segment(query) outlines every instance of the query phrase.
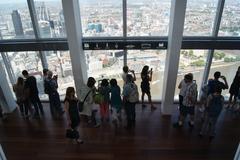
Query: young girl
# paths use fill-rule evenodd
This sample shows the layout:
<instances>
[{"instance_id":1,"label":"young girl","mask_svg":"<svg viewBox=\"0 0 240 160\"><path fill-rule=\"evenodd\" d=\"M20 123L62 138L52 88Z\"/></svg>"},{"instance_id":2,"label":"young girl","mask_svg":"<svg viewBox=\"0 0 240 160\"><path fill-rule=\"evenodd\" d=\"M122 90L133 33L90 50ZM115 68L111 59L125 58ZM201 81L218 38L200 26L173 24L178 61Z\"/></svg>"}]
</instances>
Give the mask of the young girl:
<instances>
[{"instance_id":1,"label":"young girl","mask_svg":"<svg viewBox=\"0 0 240 160\"><path fill-rule=\"evenodd\" d=\"M20 108L20 110L22 117L27 117L28 115L28 107L29 107L27 103L24 99L24 79L22 77L18 77L17 82L17 83L13 85L13 90L15 93L17 99L17 103Z\"/></svg>"},{"instance_id":2,"label":"young girl","mask_svg":"<svg viewBox=\"0 0 240 160\"><path fill-rule=\"evenodd\" d=\"M110 99L112 111L113 122L117 127L119 122L119 121L121 117L121 107L122 103L121 96L120 97L121 92L120 88L117 83L116 79L112 79L110 80L111 90L111 101Z\"/></svg>"},{"instance_id":3,"label":"young girl","mask_svg":"<svg viewBox=\"0 0 240 160\"><path fill-rule=\"evenodd\" d=\"M110 94L110 90L109 83L107 79L103 79L101 83L101 86L99 88L99 92L102 96L103 94L104 99L103 102L100 103L100 109L101 121L103 122L105 118L107 122L108 120L109 122L109 108Z\"/></svg>"},{"instance_id":4,"label":"young girl","mask_svg":"<svg viewBox=\"0 0 240 160\"><path fill-rule=\"evenodd\" d=\"M157 108L153 105L151 98L150 85L149 81L150 82L152 79L152 68L149 72L149 65L148 67L147 65L143 67L141 74L142 82L141 82L142 98L142 105L143 109L145 107L144 102L144 98L145 94L147 94L149 103L151 104L151 109L153 110Z\"/></svg>"},{"instance_id":5,"label":"young girl","mask_svg":"<svg viewBox=\"0 0 240 160\"><path fill-rule=\"evenodd\" d=\"M73 87L68 87L66 91L66 96L64 100L64 107L66 114L68 125L68 127L76 132L78 132L78 127L80 123L80 119L79 112L77 104L78 104L78 100L75 96L75 91ZM79 138L79 133L77 136L73 138L78 143L82 144L84 142L80 139Z\"/></svg>"}]
</instances>

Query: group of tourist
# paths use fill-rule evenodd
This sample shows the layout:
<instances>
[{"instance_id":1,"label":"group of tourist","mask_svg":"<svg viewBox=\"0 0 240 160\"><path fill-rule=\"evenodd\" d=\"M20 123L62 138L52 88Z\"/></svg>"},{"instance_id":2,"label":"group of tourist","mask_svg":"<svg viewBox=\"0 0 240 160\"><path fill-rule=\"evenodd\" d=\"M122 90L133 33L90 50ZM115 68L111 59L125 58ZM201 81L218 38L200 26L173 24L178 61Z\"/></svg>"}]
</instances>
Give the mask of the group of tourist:
<instances>
[{"instance_id":1,"label":"group of tourist","mask_svg":"<svg viewBox=\"0 0 240 160\"><path fill-rule=\"evenodd\" d=\"M122 109L124 109L126 117L126 129L134 128L136 115L135 110L135 106L139 101L139 95L138 88L135 82L136 78L135 72L124 65L122 74L123 84L123 88L122 93L116 79L103 79L98 81L98 84L96 88L96 81L93 77L89 77L86 85L80 86L80 97L76 97L75 89L72 87L67 87L64 103L64 108L62 108L59 94L57 90L58 88L58 76L53 74L53 72L47 69L43 69L44 81L44 92L48 95L50 104L50 109L52 116L60 117L65 111L67 120L68 128L66 136L74 140L78 143L82 143L83 141L79 139L78 129L80 122L80 117L88 124L94 127L99 127L102 123L110 121L110 114L111 116L111 120L117 129L122 119ZM221 94L223 89L228 89L228 84L225 77L219 72L215 72L214 79L209 79L207 84L202 87L200 99L200 108L202 115L203 124L199 136L201 137L207 133L208 129L210 130L210 138L213 138L215 134L215 125L223 107L224 98ZM35 76L30 76L25 69L22 73L24 78L18 77L17 83L13 87L21 114L24 118L29 119L29 110L32 118L39 118L44 115L44 110L38 95L37 82ZM197 89L197 85L192 73L188 73L180 83L178 87L180 89L179 98L179 109L180 113L178 122L174 123L174 127L180 128L184 125L184 121L187 115L190 115L189 125L192 129L194 126L194 116L198 93ZM150 84L153 72L148 66L144 66L141 73L141 89L142 93L141 98L142 109L146 109L146 105L144 102L144 96L147 95L152 111L156 109L151 100ZM231 107L232 99L236 102L240 85L240 66L230 88L230 95L228 107ZM99 109L100 113L100 119L96 116ZM219 81L220 77L224 82Z\"/></svg>"},{"instance_id":2,"label":"group of tourist","mask_svg":"<svg viewBox=\"0 0 240 160\"><path fill-rule=\"evenodd\" d=\"M199 109L202 114L201 115L202 125L198 136L202 137L208 133L211 141L215 137L215 127L219 116L221 112L224 105L224 98L222 95L222 90L228 89L229 87L227 82L226 77L221 75L221 72L218 71L214 73L214 78L208 80L207 84L204 85L201 90L200 102ZM180 89L179 98L179 111L180 113L178 121L172 125L177 128L181 128L187 115L191 116L188 124L190 128L194 128L194 118L195 108L197 101L198 92L196 83L193 79L193 73L189 73L184 76L184 79L180 83L178 87ZM238 96L239 98L240 76L240 66L236 73L236 75L230 88L230 95L229 102L227 108L231 108L236 102ZM234 96L234 101L232 105L232 99ZM222 81L219 80L222 79Z\"/></svg>"}]
</instances>

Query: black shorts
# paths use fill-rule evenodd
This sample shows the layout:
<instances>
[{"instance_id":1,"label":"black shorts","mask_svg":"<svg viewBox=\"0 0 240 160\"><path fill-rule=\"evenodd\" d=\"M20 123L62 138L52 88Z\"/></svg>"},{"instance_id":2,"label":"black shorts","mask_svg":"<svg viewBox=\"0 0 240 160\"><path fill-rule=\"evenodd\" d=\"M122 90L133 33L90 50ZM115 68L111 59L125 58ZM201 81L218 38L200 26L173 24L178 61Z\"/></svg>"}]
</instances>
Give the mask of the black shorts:
<instances>
[{"instance_id":1,"label":"black shorts","mask_svg":"<svg viewBox=\"0 0 240 160\"><path fill-rule=\"evenodd\" d=\"M194 115L194 113L195 107L193 106L186 106L182 105L180 108L180 114L184 116L185 116L189 115L187 114Z\"/></svg>"}]
</instances>

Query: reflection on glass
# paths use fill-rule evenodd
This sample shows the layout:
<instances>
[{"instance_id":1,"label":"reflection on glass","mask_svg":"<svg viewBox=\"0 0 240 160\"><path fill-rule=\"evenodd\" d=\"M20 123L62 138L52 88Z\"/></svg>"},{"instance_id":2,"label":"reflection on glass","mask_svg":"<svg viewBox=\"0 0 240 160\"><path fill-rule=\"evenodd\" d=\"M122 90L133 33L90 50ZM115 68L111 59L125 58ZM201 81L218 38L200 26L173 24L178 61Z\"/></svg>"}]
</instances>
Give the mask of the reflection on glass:
<instances>
[{"instance_id":1,"label":"reflection on glass","mask_svg":"<svg viewBox=\"0 0 240 160\"><path fill-rule=\"evenodd\" d=\"M220 28L218 35L221 36L240 36L240 11L239 9L240 5L240 1L236 0L225 0L225 3L223 12L221 21Z\"/></svg>"},{"instance_id":2,"label":"reflection on glass","mask_svg":"<svg viewBox=\"0 0 240 160\"><path fill-rule=\"evenodd\" d=\"M213 78L215 76L213 76L216 71L220 71L223 76L225 76L229 86L229 88L235 76L237 70L240 65L240 60L239 51L237 50L216 50L214 53L214 55L210 71L209 76L209 78ZM227 90L223 90L222 95L226 97L226 99L225 99L226 101L228 96L229 98L229 89L225 89ZM222 81L221 78L220 81Z\"/></svg>"},{"instance_id":3,"label":"reflection on glass","mask_svg":"<svg viewBox=\"0 0 240 160\"><path fill-rule=\"evenodd\" d=\"M190 73L194 74L193 75L193 79L197 81L196 82L198 87L198 92L200 92L200 89L203 78L204 70L206 63L208 51L206 50L181 50L180 55L179 67L178 72L176 84L175 93L174 99L178 99L178 96L180 91L178 88L179 83L184 79L184 75Z\"/></svg>"},{"instance_id":4,"label":"reflection on glass","mask_svg":"<svg viewBox=\"0 0 240 160\"><path fill-rule=\"evenodd\" d=\"M136 74L136 83L138 87L140 95L141 95L141 87L140 89L142 79L141 78L140 74L142 70L142 68L146 65L153 69L153 73L152 80L150 84L152 99L155 100L160 100L162 96L163 80L165 64L166 55L166 51L164 50L142 50L134 51L130 50L128 51L127 60L127 64L130 70L134 70Z\"/></svg>"},{"instance_id":5,"label":"reflection on glass","mask_svg":"<svg viewBox=\"0 0 240 160\"><path fill-rule=\"evenodd\" d=\"M114 50L106 50L102 51L85 51L86 61L87 65L87 69L88 77L94 77L98 83L98 80L105 79L103 78L110 79L115 78L117 81L119 86L122 87L123 84L121 76L122 72L123 64L123 60L124 52L122 51Z\"/></svg>"},{"instance_id":6,"label":"reflection on glass","mask_svg":"<svg viewBox=\"0 0 240 160\"><path fill-rule=\"evenodd\" d=\"M23 70L27 70L28 71L30 75L35 76L37 80L37 84L40 98L45 98L43 90L43 84L42 69L42 65L39 53L37 52L27 51L29 52L8 52L7 55L11 63L11 66L13 70L15 77L16 78L20 76L22 77L22 72Z\"/></svg>"},{"instance_id":7,"label":"reflection on glass","mask_svg":"<svg viewBox=\"0 0 240 160\"><path fill-rule=\"evenodd\" d=\"M128 0L127 3L127 35L130 36L167 36L168 34L169 23L170 13L170 7L171 3L170 0L153 0L155 1L149 0L140 1L132 0Z\"/></svg>"},{"instance_id":8,"label":"reflection on glass","mask_svg":"<svg viewBox=\"0 0 240 160\"><path fill-rule=\"evenodd\" d=\"M45 0L34 0L38 23L40 32L40 36L43 38L57 38L66 37L65 23L64 18L61 0L51 0L53 1Z\"/></svg>"},{"instance_id":9,"label":"reflection on glass","mask_svg":"<svg viewBox=\"0 0 240 160\"><path fill-rule=\"evenodd\" d=\"M186 36L210 36L212 35L212 31L215 18L218 1L219 0L188 0L187 3L187 7L185 16L184 33L183 35Z\"/></svg>"},{"instance_id":10,"label":"reflection on glass","mask_svg":"<svg viewBox=\"0 0 240 160\"><path fill-rule=\"evenodd\" d=\"M109 36L122 36L123 34L123 30L122 23L123 25L122 14L122 1L120 0L111 0L91 1L93 0L88 1L84 0L80 0L80 6L81 16L82 28L83 36L96 36L94 37L104 36L108 37Z\"/></svg>"},{"instance_id":11,"label":"reflection on glass","mask_svg":"<svg viewBox=\"0 0 240 160\"><path fill-rule=\"evenodd\" d=\"M0 4L0 40L3 39L29 39L34 38L34 34L32 26L32 24L26 0L20 0L18 1L11 2L5 1L1 1Z\"/></svg>"},{"instance_id":12,"label":"reflection on glass","mask_svg":"<svg viewBox=\"0 0 240 160\"><path fill-rule=\"evenodd\" d=\"M75 87L75 85L72 70L72 66L71 62L70 55L69 51L49 51L45 53L47 59L48 67L49 71L50 69L53 73L53 75L58 75L58 91L60 95L60 98L63 100L65 96L67 87Z\"/></svg>"}]
</instances>

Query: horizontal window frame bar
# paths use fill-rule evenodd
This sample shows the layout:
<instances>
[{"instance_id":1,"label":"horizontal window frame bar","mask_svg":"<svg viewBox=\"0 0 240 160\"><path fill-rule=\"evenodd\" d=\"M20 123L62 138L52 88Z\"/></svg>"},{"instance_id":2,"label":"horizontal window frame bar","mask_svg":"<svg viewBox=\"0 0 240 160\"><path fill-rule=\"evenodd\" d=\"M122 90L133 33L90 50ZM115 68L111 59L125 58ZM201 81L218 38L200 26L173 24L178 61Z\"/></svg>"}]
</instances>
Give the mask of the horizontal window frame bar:
<instances>
[{"instance_id":1,"label":"horizontal window frame bar","mask_svg":"<svg viewBox=\"0 0 240 160\"><path fill-rule=\"evenodd\" d=\"M114 37L110 38L103 38L99 39L87 38L83 38L83 50L121 50L125 49L132 50L138 50L161 49L167 49L167 37L151 37L142 38L137 37L125 38ZM68 47L67 39L53 39L35 40L28 40L8 41L9 40L0 41L0 52L36 51L41 51L64 50L69 50ZM182 43L182 49L202 49L235 50L240 50L240 38L226 37L220 38L192 37L184 37ZM84 47L87 42L91 47ZM160 43L164 45L161 47L156 46ZM101 45L98 47L92 47L97 45ZM106 43L109 43L109 46L106 46ZM118 47L114 47L117 43ZM130 45L135 45L133 46Z\"/></svg>"}]
</instances>

